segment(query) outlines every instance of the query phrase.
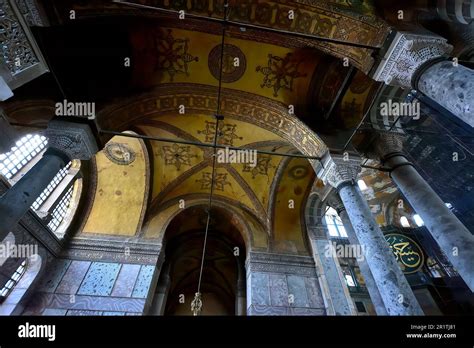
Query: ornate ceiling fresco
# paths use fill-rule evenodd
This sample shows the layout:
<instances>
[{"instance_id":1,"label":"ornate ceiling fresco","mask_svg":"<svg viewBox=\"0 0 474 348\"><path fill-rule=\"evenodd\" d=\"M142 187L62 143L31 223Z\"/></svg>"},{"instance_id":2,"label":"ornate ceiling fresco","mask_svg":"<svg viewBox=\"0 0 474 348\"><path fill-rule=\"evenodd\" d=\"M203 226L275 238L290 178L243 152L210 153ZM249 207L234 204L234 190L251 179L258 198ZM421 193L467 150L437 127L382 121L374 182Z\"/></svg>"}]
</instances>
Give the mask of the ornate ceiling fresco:
<instances>
[{"instance_id":1,"label":"ornate ceiling fresco","mask_svg":"<svg viewBox=\"0 0 474 348\"><path fill-rule=\"evenodd\" d=\"M70 61L76 69L61 65L62 53L57 47L47 45L50 59L56 62L58 76L67 92L78 96L86 88L97 103L96 123L101 129L118 132L131 131L141 135L177 140L181 143L135 140L131 138L104 136L107 146L96 157L97 185L89 190L91 205L81 234L137 237L161 241L168 225L182 209L207 203L212 183L212 148L181 142L213 144L216 125L215 113L219 109L223 120L219 122L217 145L250 148L265 152L258 155L255 167L245 164L217 163L213 188L215 205L225 207L231 214L231 222L246 232L245 243L257 249L307 254L303 216L305 203L315 177L311 163L306 159L272 155L273 152L321 157L329 148L314 131L324 128L323 112L327 111L340 90L348 69L343 66L343 58L361 71L355 75L352 85L343 95L334 121L340 129L349 129L360 121L375 87L365 75L372 67L374 49L380 48L389 32L388 26L375 17L371 1L230 1L229 20L248 26L228 25L222 38L223 2L214 0L198 1L130 1L135 4L184 11L189 17L182 21L174 14L102 0L88 1L51 1L48 9L62 29L52 35L76 52L88 52L82 61ZM257 29L253 26L303 34L290 37L281 33ZM76 84L83 74L95 76L92 81ZM11 105L11 110L20 117L24 112ZM119 187L137 187L131 193ZM125 59L130 59L130 67L122 66ZM288 18L289 11L294 11L294 21ZM49 109L47 101L37 107ZM214 20L197 18L192 15L205 16ZM75 11L74 21L70 17L71 8ZM219 95L219 78L223 84ZM182 199L186 207L179 206ZM108 227L106 221L114 221Z\"/></svg>"},{"instance_id":2,"label":"ornate ceiling fresco","mask_svg":"<svg viewBox=\"0 0 474 348\"><path fill-rule=\"evenodd\" d=\"M96 234L132 236L139 232L143 222L148 194L149 171L147 150L141 140L117 136L107 143L104 149L95 156L94 184L86 195L89 205L89 210L83 224L82 233L91 233Z\"/></svg>"},{"instance_id":3,"label":"ornate ceiling fresco","mask_svg":"<svg viewBox=\"0 0 474 348\"><path fill-rule=\"evenodd\" d=\"M349 42L370 47L380 47L389 33L389 27L382 21L373 15L374 11L371 1L333 1L303 0L297 1L239 0L230 2L229 21L306 34L308 38L296 38L290 42L278 35L258 32L252 30L248 31L235 30L231 32L238 37L251 39L258 42L278 42L281 46L306 47L312 47L340 58L347 58L357 67L365 72L369 71L373 63L372 52L370 48L351 47L336 43L310 40L311 35L337 40L341 42ZM172 0L133 0L127 3L113 2L98 0L85 2L77 0L61 1L52 2L57 21L63 24L69 22L69 10L74 9L77 13L77 19L108 15L138 15L159 18L163 26L168 26L163 21L167 19L172 22L173 27L187 27L194 31L201 31L220 34L221 26L218 20L223 17L223 0L192 1ZM153 10L153 7L177 11L182 10L191 16L185 21L177 19L177 15L164 14ZM216 19L215 23L211 21L204 25L197 25L192 15L196 15ZM289 11L293 11L294 19L288 18Z\"/></svg>"},{"instance_id":4,"label":"ornate ceiling fresco","mask_svg":"<svg viewBox=\"0 0 474 348\"><path fill-rule=\"evenodd\" d=\"M143 88L165 83L198 83L217 87L220 74L221 36L184 30L142 25L132 35L131 41L134 48L133 62L133 71L134 81L136 85ZM280 101L286 104L298 105L306 103L308 88L315 68L322 56L316 51L305 49L295 49L226 37L224 48L224 58L222 78L224 87L247 92Z\"/></svg>"}]
</instances>

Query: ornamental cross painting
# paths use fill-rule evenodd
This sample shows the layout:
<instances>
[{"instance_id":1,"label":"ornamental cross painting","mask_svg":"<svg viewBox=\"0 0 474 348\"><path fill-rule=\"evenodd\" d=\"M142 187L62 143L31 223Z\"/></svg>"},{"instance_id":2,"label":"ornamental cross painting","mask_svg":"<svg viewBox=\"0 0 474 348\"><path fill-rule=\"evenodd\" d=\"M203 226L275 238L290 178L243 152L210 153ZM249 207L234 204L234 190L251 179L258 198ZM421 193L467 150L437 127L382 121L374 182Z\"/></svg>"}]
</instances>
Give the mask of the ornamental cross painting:
<instances>
[{"instance_id":1,"label":"ornamental cross painting","mask_svg":"<svg viewBox=\"0 0 474 348\"><path fill-rule=\"evenodd\" d=\"M242 140L243 138L237 135L236 132L237 125L233 124L224 123L220 122L218 127L218 131L217 136L218 134L217 144L220 145L234 146L234 140L237 139ZM198 130L197 133L205 135L205 141L213 144L216 128L216 123L214 122L205 121L206 125L204 130Z\"/></svg>"},{"instance_id":2,"label":"ornamental cross painting","mask_svg":"<svg viewBox=\"0 0 474 348\"><path fill-rule=\"evenodd\" d=\"M218 191L224 191L225 186L228 185L232 185L227 180L227 173L216 173L214 177L214 189ZM212 180L212 173L208 172L204 172L206 173L202 173L202 177L200 180L196 180L196 182L201 184L201 189L209 189L211 188Z\"/></svg>"},{"instance_id":3,"label":"ornamental cross painting","mask_svg":"<svg viewBox=\"0 0 474 348\"><path fill-rule=\"evenodd\" d=\"M258 157L257 161L257 165L255 167L251 167L250 164L245 164L243 170L243 172L248 172L252 174L252 179L254 179L258 175L268 176L268 171L270 168L274 168L276 167L271 164L272 159L270 155L266 155L260 154Z\"/></svg>"},{"instance_id":4,"label":"ornamental cross painting","mask_svg":"<svg viewBox=\"0 0 474 348\"><path fill-rule=\"evenodd\" d=\"M308 75L298 72L299 65L303 62L301 60L297 61L292 58L292 53L288 53L284 58L268 54L268 61L267 66L257 66L256 71L263 73L264 78L260 88L273 88L274 93L274 97L278 97L278 93L282 88L293 92L293 85L294 79L301 77L305 77Z\"/></svg>"},{"instance_id":5,"label":"ornamental cross painting","mask_svg":"<svg viewBox=\"0 0 474 348\"><path fill-rule=\"evenodd\" d=\"M188 47L189 39L185 38L174 38L172 34L172 30L168 29L166 33L160 30L155 37L155 53L157 57L157 62L155 66L155 71L162 71L168 74L171 82L173 82L176 74L183 74L189 77L189 64L194 61L196 62L200 59L192 55L188 52Z\"/></svg>"},{"instance_id":6,"label":"ornamental cross painting","mask_svg":"<svg viewBox=\"0 0 474 348\"><path fill-rule=\"evenodd\" d=\"M191 158L197 158L197 155L190 154L190 146L181 146L177 144L173 144L172 146L162 146L163 151L159 154L164 157L165 165L171 165L175 166L178 171L181 170L181 166L191 166Z\"/></svg>"}]
</instances>

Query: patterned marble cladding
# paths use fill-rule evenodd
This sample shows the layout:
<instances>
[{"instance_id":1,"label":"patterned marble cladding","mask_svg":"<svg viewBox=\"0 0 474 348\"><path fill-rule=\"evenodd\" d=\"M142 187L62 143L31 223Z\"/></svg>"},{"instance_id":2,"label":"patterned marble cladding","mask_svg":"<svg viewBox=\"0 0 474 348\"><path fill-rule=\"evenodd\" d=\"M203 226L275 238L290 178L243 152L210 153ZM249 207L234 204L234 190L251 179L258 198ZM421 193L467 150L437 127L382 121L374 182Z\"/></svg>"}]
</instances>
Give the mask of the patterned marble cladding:
<instances>
[{"instance_id":1,"label":"patterned marble cladding","mask_svg":"<svg viewBox=\"0 0 474 348\"><path fill-rule=\"evenodd\" d=\"M72 261L66 273L59 284L56 290L56 293L71 294L75 294L79 288L92 262L84 261Z\"/></svg>"},{"instance_id":2,"label":"patterned marble cladding","mask_svg":"<svg viewBox=\"0 0 474 348\"><path fill-rule=\"evenodd\" d=\"M257 255L251 255L247 269L247 315L325 315L325 307L314 264L309 258L295 257L286 255L264 254Z\"/></svg>"},{"instance_id":3,"label":"patterned marble cladding","mask_svg":"<svg viewBox=\"0 0 474 348\"><path fill-rule=\"evenodd\" d=\"M52 263L42 279L40 281L37 288L37 291L46 292L54 292L61 281L72 261L68 260L59 259Z\"/></svg>"},{"instance_id":4,"label":"patterned marble cladding","mask_svg":"<svg viewBox=\"0 0 474 348\"><path fill-rule=\"evenodd\" d=\"M134 289L132 293L132 297L137 298L146 298L149 289L151 284L155 267L153 266L145 265L143 266L142 266Z\"/></svg>"},{"instance_id":5,"label":"patterned marble cladding","mask_svg":"<svg viewBox=\"0 0 474 348\"><path fill-rule=\"evenodd\" d=\"M79 295L89 295L108 296L111 294L114 284L119 272L121 265L119 264L98 262L94 262L89 269L84 280L81 285L78 292Z\"/></svg>"},{"instance_id":6,"label":"patterned marble cladding","mask_svg":"<svg viewBox=\"0 0 474 348\"><path fill-rule=\"evenodd\" d=\"M65 315L69 316L92 315L142 315L145 307L146 300L153 278L155 266L145 265L97 262L58 259L50 266L24 310L22 315Z\"/></svg>"}]
</instances>

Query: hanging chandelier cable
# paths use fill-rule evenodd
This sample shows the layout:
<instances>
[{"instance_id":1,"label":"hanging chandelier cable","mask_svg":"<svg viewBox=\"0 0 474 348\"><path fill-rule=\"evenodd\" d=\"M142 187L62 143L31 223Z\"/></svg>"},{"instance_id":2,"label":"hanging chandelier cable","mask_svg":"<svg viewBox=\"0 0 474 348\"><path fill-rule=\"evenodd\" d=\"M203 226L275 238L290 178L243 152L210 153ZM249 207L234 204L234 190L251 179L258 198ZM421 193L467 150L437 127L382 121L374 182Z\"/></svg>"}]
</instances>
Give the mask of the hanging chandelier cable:
<instances>
[{"instance_id":1,"label":"hanging chandelier cable","mask_svg":"<svg viewBox=\"0 0 474 348\"><path fill-rule=\"evenodd\" d=\"M203 245L203 249L200 268L198 285L194 300L191 304L191 308L195 316L201 312L202 308L201 286L204 263L206 252L208 234L211 215L212 202L214 187L217 152L217 144L219 133L219 121L224 118L221 114L221 104L222 82L224 55L224 49L226 25L228 10L228 0L225 0L224 7L224 19L222 31L220 62L220 69L217 100L217 108L215 116L216 122L213 145L213 153L211 182L207 213L207 219Z\"/></svg>"}]
</instances>

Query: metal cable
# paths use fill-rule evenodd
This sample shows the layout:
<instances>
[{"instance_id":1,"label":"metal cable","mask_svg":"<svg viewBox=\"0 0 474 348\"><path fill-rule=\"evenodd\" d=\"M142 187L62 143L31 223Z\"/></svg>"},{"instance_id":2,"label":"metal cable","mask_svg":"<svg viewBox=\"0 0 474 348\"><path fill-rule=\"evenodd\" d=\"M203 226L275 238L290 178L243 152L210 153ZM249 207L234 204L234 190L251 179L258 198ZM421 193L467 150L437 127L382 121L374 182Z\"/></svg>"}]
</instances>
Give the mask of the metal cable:
<instances>
[{"instance_id":1,"label":"metal cable","mask_svg":"<svg viewBox=\"0 0 474 348\"><path fill-rule=\"evenodd\" d=\"M220 66L219 83L218 87L217 106L216 114L215 116L216 120L216 124L214 136L213 147L213 157L212 166L211 183L208 206L206 227L205 231L203 247L199 277L197 293L200 293L203 269L206 251L208 233L211 214L213 192L214 190L214 186L217 152L217 142L219 131L219 124L221 108L222 80L223 71L224 55L224 49L226 26L225 24L227 20L228 6L228 0L225 0L224 5L224 23L222 29L221 49Z\"/></svg>"}]
</instances>

